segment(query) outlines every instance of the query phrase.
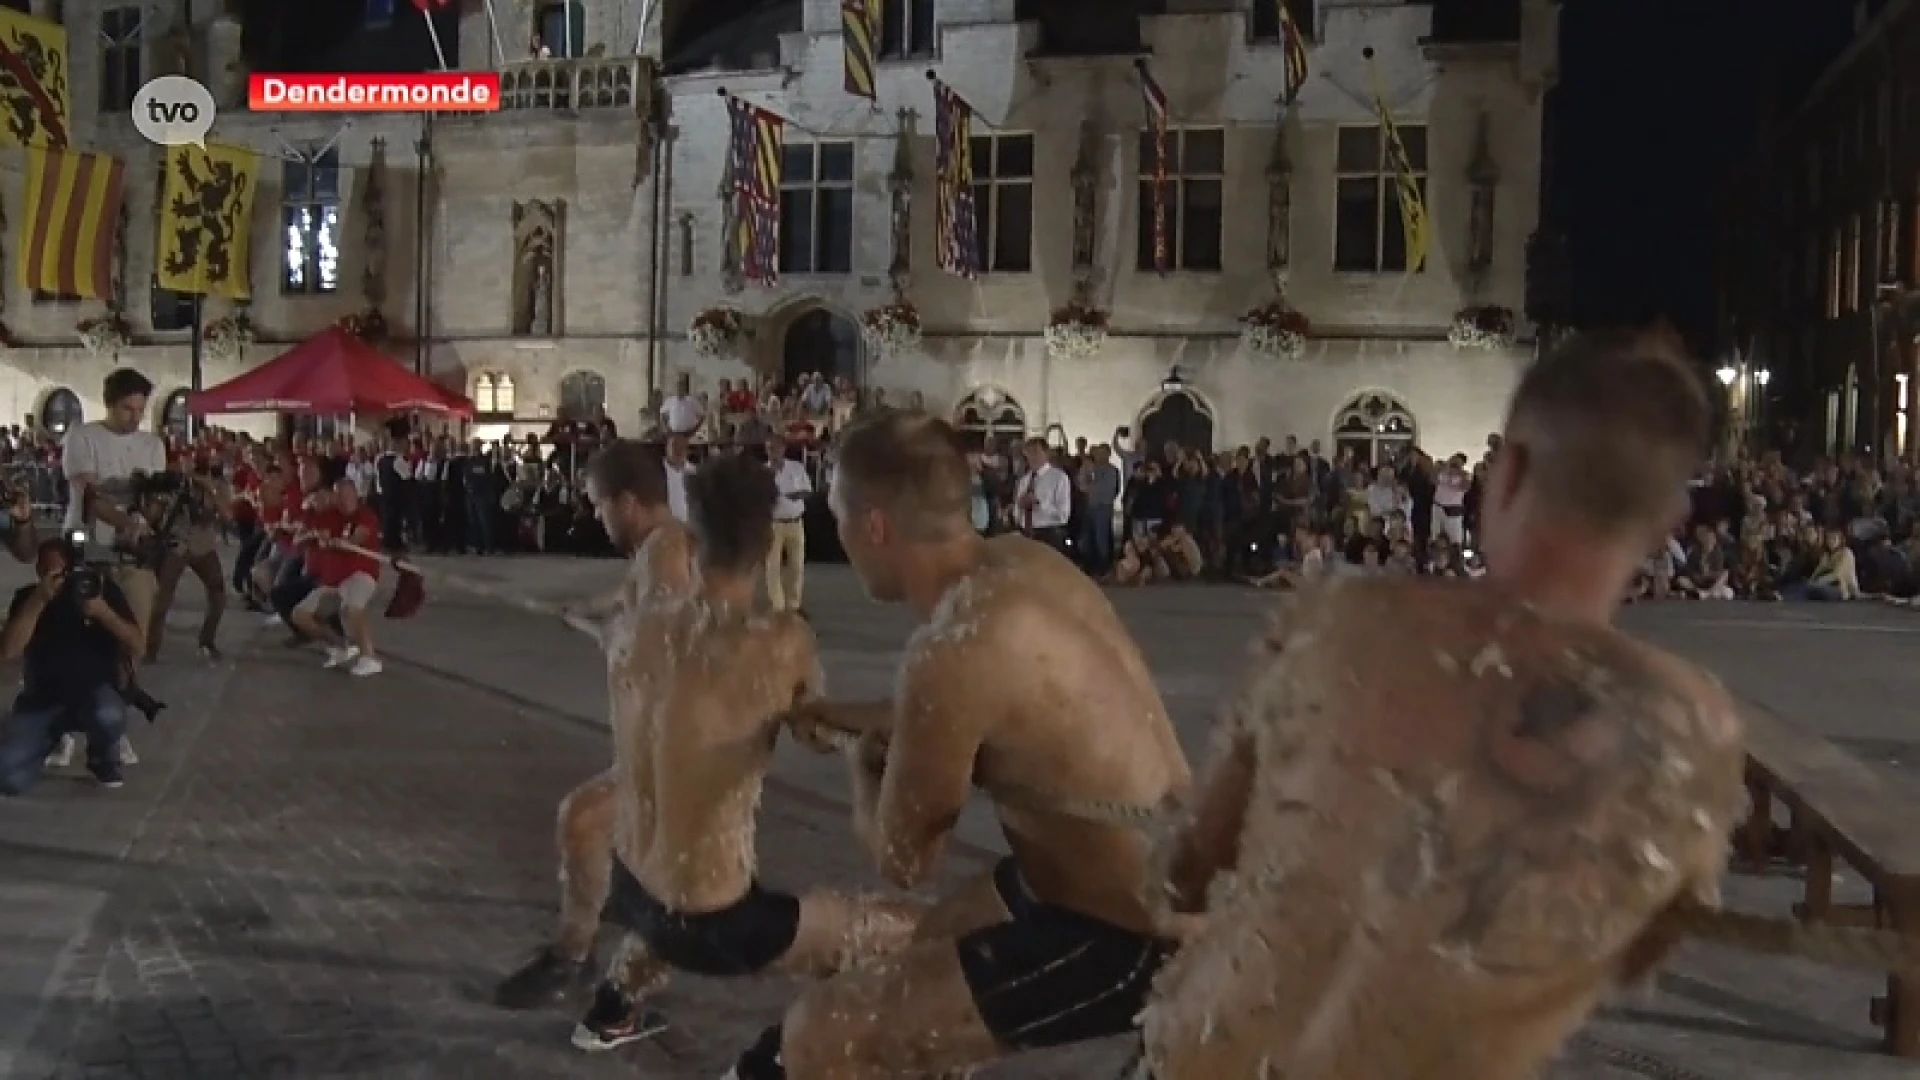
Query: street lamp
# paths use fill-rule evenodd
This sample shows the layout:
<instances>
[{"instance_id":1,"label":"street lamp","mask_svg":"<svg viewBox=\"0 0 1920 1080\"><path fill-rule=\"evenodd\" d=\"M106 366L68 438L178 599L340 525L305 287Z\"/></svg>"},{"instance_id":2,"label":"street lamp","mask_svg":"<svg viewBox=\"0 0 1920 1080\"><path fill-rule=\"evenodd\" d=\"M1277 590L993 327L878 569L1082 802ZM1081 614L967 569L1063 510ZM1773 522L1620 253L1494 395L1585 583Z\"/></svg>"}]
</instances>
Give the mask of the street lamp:
<instances>
[{"instance_id":1,"label":"street lamp","mask_svg":"<svg viewBox=\"0 0 1920 1080\"><path fill-rule=\"evenodd\" d=\"M1770 383L1771 373L1769 369L1760 369L1754 373L1754 380L1760 387L1765 387Z\"/></svg>"},{"instance_id":2,"label":"street lamp","mask_svg":"<svg viewBox=\"0 0 1920 1080\"><path fill-rule=\"evenodd\" d=\"M1738 373L1733 367L1727 366L1722 366L1716 372L1716 376L1719 382L1724 386L1730 387L1737 378Z\"/></svg>"},{"instance_id":3,"label":"street lamp","mask_svg":"<svg viewBox=\"0 0 1920 1080\"><path fill-rule=\"evenodd\" d=\"M1171 367L1161 383L1162 392L1169 395L1183 392L1187 389L1188 383L1177 365Z\"/></svg>"}]
</instances>

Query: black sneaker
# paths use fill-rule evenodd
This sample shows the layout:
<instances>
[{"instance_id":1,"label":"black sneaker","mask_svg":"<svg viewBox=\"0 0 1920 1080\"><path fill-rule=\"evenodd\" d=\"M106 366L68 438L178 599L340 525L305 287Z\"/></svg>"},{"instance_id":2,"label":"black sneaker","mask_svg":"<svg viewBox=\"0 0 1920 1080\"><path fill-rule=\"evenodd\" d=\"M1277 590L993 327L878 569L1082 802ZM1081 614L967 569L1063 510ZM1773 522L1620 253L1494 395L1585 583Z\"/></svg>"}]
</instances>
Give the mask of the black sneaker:
<instances>
[{"instance_id":1,"label":"black sneaker","mask_svg":"<svg viewBox=\"0 0 1920 1080\"><path fill-rule=\"evenodd\" d=\"M574 1030L572 1041L576 1048L589 1052L605 1052L659 1033L667 1028L666 1016L657 1010L645 1007L612 985L604 983L597 988L592 1006Z\"/></svg>"},{"instance_id":2,"label":"black sneaker","mask_svg":"<svg viewBox=\"0 0 1920 1080\"><path fill-rule=\"evenodd\" d=\"M566 957L550 945L539 950L528 962L498 985L493 996L497 1007L513 1010L527 1010L541 1008L564 1001L592 984L591 958L576 960Z\"/></svg>"},{"instance_id":3,"label":"black sneaker","mask_svg":"<svg viewBox=\"0 0 1920 1080\"><path fill-rule=\"evenodd\" d=\"M96 763L89 765L89 770L101 786L108 789L117 789L122 787L124 782L121 766L117 763Z\"/></svg>"}]
</instances>

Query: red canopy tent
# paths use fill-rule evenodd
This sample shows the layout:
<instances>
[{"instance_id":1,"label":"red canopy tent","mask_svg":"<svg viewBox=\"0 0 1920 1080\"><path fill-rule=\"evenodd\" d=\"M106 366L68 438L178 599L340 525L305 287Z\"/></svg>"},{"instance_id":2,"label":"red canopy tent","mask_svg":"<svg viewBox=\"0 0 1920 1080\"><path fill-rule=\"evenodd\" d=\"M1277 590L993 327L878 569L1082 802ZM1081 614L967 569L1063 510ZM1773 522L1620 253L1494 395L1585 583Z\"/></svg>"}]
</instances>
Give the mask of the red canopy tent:
<instances>
[{"instance_id":1,"label":"red canopy tent","mask_svg":"<svg viewBox=\"0 0 1920 1080\"><path fill-rule=\"evenodd\" d=\"M190 395L189 410L196 415L267 411L323 415L370 414L418 411L471 418L474 405L465 397L408 371L387 355L340 327L328 328L265 364L217 386Z\"/></svg>"}]
</instances>

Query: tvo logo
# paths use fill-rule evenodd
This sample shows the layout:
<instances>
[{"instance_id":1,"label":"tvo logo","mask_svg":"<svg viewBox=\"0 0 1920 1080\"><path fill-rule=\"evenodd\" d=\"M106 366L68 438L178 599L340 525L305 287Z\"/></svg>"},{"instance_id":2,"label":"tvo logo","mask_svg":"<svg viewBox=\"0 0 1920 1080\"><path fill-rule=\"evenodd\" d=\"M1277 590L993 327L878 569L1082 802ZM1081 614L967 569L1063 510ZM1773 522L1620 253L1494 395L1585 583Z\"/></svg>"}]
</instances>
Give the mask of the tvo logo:
<instances>
[{"instance_id":1,"label":"tvo logo","mask_svg":"<svg viewBox=\"0 0 1920 1080\"><path fill-rule=\"evenodd\" d=\"M217 111L213 96L204 85L184 76L163 76L148 82L135 94L131 109L131 120L136 130L150 142L165 147L192 145L204 150L206 137L215 122Z\"/></svg>"}]
</instances>

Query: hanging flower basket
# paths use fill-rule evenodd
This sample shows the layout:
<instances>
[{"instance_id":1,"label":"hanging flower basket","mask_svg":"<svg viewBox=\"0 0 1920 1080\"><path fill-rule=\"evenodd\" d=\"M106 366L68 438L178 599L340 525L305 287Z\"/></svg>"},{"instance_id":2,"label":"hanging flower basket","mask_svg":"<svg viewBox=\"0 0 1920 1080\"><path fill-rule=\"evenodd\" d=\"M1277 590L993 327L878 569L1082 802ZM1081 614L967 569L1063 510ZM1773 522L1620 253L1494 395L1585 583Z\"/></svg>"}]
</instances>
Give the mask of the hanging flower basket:
<instances>
[{"instance_id":1,"label":"hanging flower basket","mask_svg":"<svg viewBox=\"0 0 1920 1080\"><path fill-rule=\"evenodd\" d=\"M709 359L727 356L735 352L746 335L744 320L738 311L730 308L709 308L696 315L689 326L688 337L696 355Z\"/></svg>"},{"instance_id":2,"label":"hanging flower basket","mask_svg":"<svg viewBox=\"0 0 1920 1080\"><path fill-rule=\"evenodd\" d=\"M867 310L861 317L862 335L871 350L882 357L893 357L918 350L922 342L922 328L920 316L916 308L904 301Z\"/></svg>"},{"instance_id":3,"label":"hanging flower basket","mask_svg":"<svg viewBox=\"0 0 1920 1080\"><path fill-rule=\"evenodd\" d=\"M118 312L110 312L104 315L81 320L75 327L82 346L91 354L98 357L111 357L131 343L131 327Z\"/></svg>"},{"instance_id":4,"label":"hanging flower basket","mask_svg":"<svg viewBox=\"0 0 1920 1080\"><path fill-rule=\"evenodd\" d=\"M391 331L383 313L376 308L370 308L341 317L336 323L339 328L369 344L376 344L385 340Z\"/></svg>"},{"instance_id":5,"label":"hanging flower basket","mask_svg":"<svg viewBox=\"0 0 1920 1080\"><path fill-rule=\"evenodd\" d=\"M250 317L244 312L235 312L210 322L205 328L204 337L206 348L213 357L222 361L236 360L246 347L255 341L255 332Z\"/></svg>"},{"instance_id":6,"label":"hanging flower basket","mask_svg":"<svg viewBox=\"0 0 1920 1080\"><path fill-rule=\"evenodd\" d=\"M1303 314L1289 307L1280 299L1247 311L1242 318L1242 346L1259 355L1290 360L1297 360L1303 355L1311 324Z\"/></svg>"},{"instance_id":7,"label":"hanging flower basket","mask_svg":"<svg viewBox=\"0 0 1920 1080\"><path fill-rule=\"evenodd\" d=\"M1049 353L1056 358L1070 359L1090 357L1099 351L1108 334L1109 313L1076 303L1054 310L1044 332L1046 347Z\"/></svg>"},{"instance_id":8,"label":"hanging flower basket","mask_svg":"<svg viewBox=\"0 0 1920 1080\"><path fill-rule=\"evenodd\" d=\"M1513 310L1498 306L1485 305L1463 309L1455 315L1449 333L1449 341L1455 348L1491 350L1507 348L1515 343L1516 321Z\"/></svg>"}]
</instances>

